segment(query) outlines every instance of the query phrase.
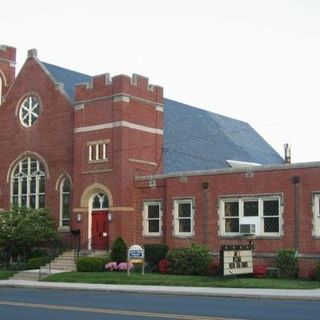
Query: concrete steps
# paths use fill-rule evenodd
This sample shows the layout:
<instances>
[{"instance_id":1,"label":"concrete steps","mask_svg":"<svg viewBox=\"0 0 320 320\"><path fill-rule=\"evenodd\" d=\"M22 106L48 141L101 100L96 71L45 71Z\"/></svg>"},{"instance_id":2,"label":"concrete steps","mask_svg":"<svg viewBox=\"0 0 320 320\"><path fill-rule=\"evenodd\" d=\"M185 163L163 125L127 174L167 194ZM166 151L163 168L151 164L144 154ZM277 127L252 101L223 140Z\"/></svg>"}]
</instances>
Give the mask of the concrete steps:
<instances>
[{"instance_id":1,"label":"concrete steps","mask_svg":"<svg viewBox=\"0 0 320 320\"><path fill-rule=\"evenodd\" d=\"M39 270L24 270L26 271L21 271L13 275L10 279L13 280L21 280L38 281L39 279Z\"/></svg>"},{"instance_id":2,"label":"concrete steps","mask_svg":"<svg viewBox=\"0 0 320 320\"><path fill-rule=\"evenodd\" d=\"M51 273L64 272L76 271L75 253L72 249L71 251L66 251L52 261L51 260L51 265L47 264L41 268L42 272L41 273L41 278L43 278ZM15 280L22 280L39 281L39 269L35 270L27 270L21 271L13 275L10 279Z\"/></svg>"},{"instance_id":3,"label":"concrete steps","mask_svg":"<svg viewBox=\"0 0 320 320\"><path fill-rule=\"evenodd\" d=\"M75 254L76 253L72 250L70 251L66 251L64 252L53 260L52 262L51 260L51 269L54 270L62 270L67 272L70 271L76 271ZM48 264L44 267L48 269L50 267L49 264Z\"/></svg>"}]
</instances>

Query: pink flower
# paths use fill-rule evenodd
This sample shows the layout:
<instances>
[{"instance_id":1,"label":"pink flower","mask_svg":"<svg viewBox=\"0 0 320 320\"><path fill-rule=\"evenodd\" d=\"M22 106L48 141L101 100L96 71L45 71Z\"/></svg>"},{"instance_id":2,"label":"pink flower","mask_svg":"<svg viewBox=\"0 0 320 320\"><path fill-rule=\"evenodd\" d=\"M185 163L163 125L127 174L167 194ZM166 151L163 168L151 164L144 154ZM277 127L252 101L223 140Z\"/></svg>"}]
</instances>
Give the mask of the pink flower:
<instances>
[{"instance_id":1,"label":"pink flower","mask_svg":"<svg viewBox=\"0 0 320 320\"><path fill-rule=\"evenodd\" d=\"M125 262L123 262L118 265L118 270L121 271L127 271L128 269L131 270L133 269L133 264L131 262L127 263Z\"/></svg>"},{"instance_id":2,"label":"pink flower","mask_svg":"<svg viewBox=\"0 0 320 320\"><path fill-rule=\"evenodd\" d=\"M109 271L113 271L118 269L117 264L116 262L110 262L105 265L105 270Z\"/></svg>"}]
</instances>

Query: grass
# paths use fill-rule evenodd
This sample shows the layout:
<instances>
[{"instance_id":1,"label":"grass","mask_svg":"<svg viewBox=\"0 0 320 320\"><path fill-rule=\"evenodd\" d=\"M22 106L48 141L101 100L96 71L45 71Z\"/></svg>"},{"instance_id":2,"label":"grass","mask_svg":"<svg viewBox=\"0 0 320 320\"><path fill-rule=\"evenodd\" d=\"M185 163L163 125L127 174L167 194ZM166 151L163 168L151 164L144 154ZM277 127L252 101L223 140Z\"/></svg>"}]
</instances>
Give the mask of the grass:
<instances>
[{"instance_id":1,"label":"grass","mask_svg":"<svg viewBox=\"0 0 320 320\"><path fill-rule=\"evenodd\" d=\"M0 270L0 280L5 280L9 278L11 275L12 277L13 272L11 270L1 269Z\"/></svg>"},{"instance_id":2,"label":"grass","mask_svg":"<svg viewBox=\"0 0 320 320\"><path fill-rule=\"evenodd\" d=\"M320 288L320 282L316 281L297 279L267 279L243 278L231 278L200 276L167 275L152 273L148 273L144 275L137 273L133 273L129 276L124 272L70 272L66 273L61 273L52 275L44 279L44 281L59 282L88 283L111 284L151 285L177 286L212 287L222 287L245 288L262 288L285 289L311 289Z\"/></svg>"}]
</instances>

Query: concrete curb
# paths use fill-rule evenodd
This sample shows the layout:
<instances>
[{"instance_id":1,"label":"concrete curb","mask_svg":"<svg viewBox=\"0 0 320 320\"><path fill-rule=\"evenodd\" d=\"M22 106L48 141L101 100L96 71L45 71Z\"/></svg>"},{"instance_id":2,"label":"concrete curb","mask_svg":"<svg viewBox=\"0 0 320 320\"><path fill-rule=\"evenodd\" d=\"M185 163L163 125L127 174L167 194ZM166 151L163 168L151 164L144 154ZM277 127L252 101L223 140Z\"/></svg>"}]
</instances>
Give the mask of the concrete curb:
<instances>
[{"instance_id":1,"label":"concrete curb","mask_svg":"<svg viewBox=\"0 0 320 320\"><path fill-rule=\"evenodd\" d=\"M25 280L0 280L0 287L30 288L39 289L71 290L92 291L120 292L135 293L150 293L157 294L178 295L224 297L240 298L263 299L272 299L295 300L305 300L320 301L320 289L306 290L257 289L224 288L189 287L150 286L128 285L91 284L81 283L46 282L31 281Z\"/></svg>"}]
</instances>

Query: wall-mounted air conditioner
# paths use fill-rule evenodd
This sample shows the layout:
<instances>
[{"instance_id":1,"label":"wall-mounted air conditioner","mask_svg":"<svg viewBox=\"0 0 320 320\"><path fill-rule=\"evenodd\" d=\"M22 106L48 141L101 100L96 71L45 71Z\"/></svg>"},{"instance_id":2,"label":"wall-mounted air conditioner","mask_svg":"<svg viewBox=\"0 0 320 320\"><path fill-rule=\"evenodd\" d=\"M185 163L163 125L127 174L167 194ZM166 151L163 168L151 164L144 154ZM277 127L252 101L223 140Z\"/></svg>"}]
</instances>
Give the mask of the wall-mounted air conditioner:
<instances>
[{"instance_id":1,"label":"wall-mounted air conditioner","mask_svg":"<svg viewBox=\"0 0 320 320\"><path fill-rule=\"evenodd\" d=\"M256 225L254 224L240 224L240 233L247 234L255 234L256 232Z\"/></svg>"}]
</instances>

